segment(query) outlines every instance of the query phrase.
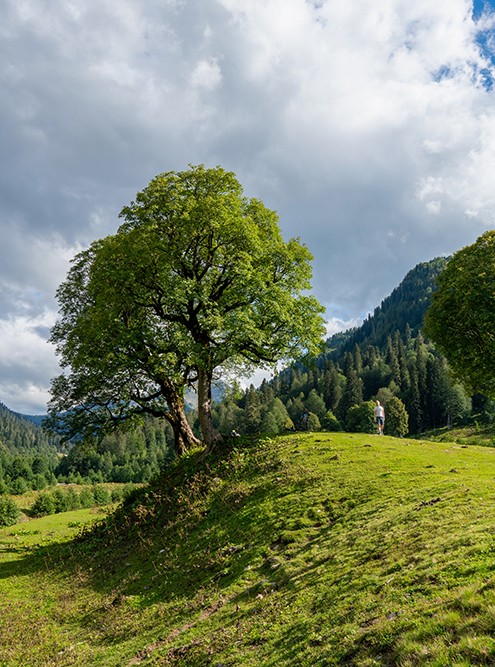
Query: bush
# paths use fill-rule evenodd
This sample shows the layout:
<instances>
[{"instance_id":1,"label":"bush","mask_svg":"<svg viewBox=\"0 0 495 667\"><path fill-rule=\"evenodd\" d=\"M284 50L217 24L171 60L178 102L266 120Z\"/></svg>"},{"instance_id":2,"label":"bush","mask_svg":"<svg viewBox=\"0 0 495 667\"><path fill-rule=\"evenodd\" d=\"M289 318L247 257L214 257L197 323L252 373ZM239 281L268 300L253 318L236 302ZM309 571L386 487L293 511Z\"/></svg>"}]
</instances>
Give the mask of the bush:
<instances>
[{"instance_id":1,"label":"bush","mask_svg":"<svg viewBox=\"0 0 495 667\"><path fill-rule=\"evenodd\" d=\"M362 403L360 406L354 405L347 411L346 418L347 430L351 432L364 433L372 433L375 431L374 412L375 403L371 400Z\"/></svg>"},{"instance_id":2,"label":"bush","mask_svg":"<svg viewBox=\"0 0 495 667\"><path fill-rule=\"evenodd\" d=\"M400 437L406 435L408 431L408 414L402 401L396 397L391 398L385 406L385 434Z\"/></svg>"},{"instance_id":3,"label":"bush","mask_svg":"<svg viewBox=\"0 0 495 667\"><path fill-rule=\"evenodd\" d=\"M308 427L309 431L320 431L321 429L321 425L318 416L312 412L309 413L308 422Z\"/></svg>"},{"instance_id":4,"label":"bush","mask_svg":"<svg viewBox=\"0 0 495 667\"><path fill-rule=\"evenodd\" d=\"M335 432L342 431L342 427L340 423L333 413L329 410L326 414L323 420L322 425L324 429L331 432Z\"/></svg>"},{"instance_id":5,"label":"bush","mask_svg":"<svg viewBox=\"0 0 495 667\"><path fill-rule=\"evenodd\" d=\"M295 429L293 421L288 416L284 423L284 430L290 431L294 431Z\"/></svg>"},{"instance_id":6,"label":"bush","mask_svg":"<svg viewBox=\"0 0 495 667\"><path fill-rule=\"evenodd\" d=\"M12 499L6 498L0 498L0 526L9 526L13 525L17 523L20 511L16 503Z\"/></svg>"},{"instance_id":7,"label":"bush","mask_svg":"<svg viewBox=\"0 0 495 667\"><path fill-rule=\"evenodd\" d=\"M136 486L131 482L129 482L124 485L122 492L123 492L123 497L124 499L128 497L134 490Z\"/></svg>"},{"instance_id":8,"label":"bush","mask_svg":"<svg viewBox=\"0 0 495 667\"><path fill-rule=\"evenodd\" d=\"M111 500L113 503L120 502L123 500L123 492L121 488L116 488L111 491Z\"/></svg>"},{"instance_id":9,"label":"bush","mask_svg":"<svg viewBox=\"0 0 495 667\"><path fill-rule=\"evenodd\" d=\"M14 495L22 495L29 490L29 486L26 480L21 476L14 480L11 484L11 493Z\"/></svg>"},{"instance_id":10,"label":"bush","mask_svg":"<svg viewBox=\"0 0 495 667\"><path fill-rule=\"evenodd\" d=\"M108 491L102 487L96 485L92 487L92 491L94 499L94 503L97 505L104 505L110 503L110 495Z\"/></svg>"},{"instance_id":11,"label":"bush","mask_svg":"<svg viewBox=\"0 0 495 667\"><path fill-rule=\"evenodd\" d=\"M90 488L84 487L79 495L79 504L81 508L90 508L94 506L95 500L92 492Z\"/></svg>"},{"instance_id":12,"label":"bush","mask_svg":"<svg viewBox=\"0 0 495 667\"><path fill-rule=\"evenodd\" d=\"M68 511L69 507L67 494L59 487L54 490L51 495L55 506L55 513L60 513Z\"/></svg>"},{"instance_id":13,"label":"bush","mask_svg":"<svg viewBox=\"0 0 495 667\"><path fill-rule=\"evenodd\" d=\"M71 511L79 509L80 505L79 500L79 495L75 492L73 488L69 488L66 494L66 502L67 510Z\"/></svg>"},{"instance_id":14,"label":"bush","mask_svg":"<svg viewBox=\"0 0 495 667\"><path fill-rule=\"evenodd\" d=\"M50 515L55 513L55 503L50 493L43 492L38 495L30 509L32 514L36 516L43 516Z\"/></svg>"},{"instance_id":15,"label":"bush","mask_svg":"<svg viewBox=\"0 0 495 667\"><path fill-rule=\"evenodd\" d=\"M36 473L33 478L32 485L33 490L41 491L43 489L47 486L47 480L44 474L42 473Z\"/></svg>"}]
</instances>

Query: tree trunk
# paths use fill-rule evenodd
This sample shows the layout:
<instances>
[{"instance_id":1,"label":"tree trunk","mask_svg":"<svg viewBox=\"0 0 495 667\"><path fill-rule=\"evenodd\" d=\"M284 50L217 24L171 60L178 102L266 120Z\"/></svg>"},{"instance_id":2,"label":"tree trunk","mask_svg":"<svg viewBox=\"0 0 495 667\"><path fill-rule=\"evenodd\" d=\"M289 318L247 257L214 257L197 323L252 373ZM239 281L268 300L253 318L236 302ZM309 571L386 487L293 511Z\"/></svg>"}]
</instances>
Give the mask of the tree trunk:
<instances>
[{"instance_id":1,"label":"tree trunk","mask_svg":"<svg viewBox=\"0 0 495 667\"><path fill-rule=\"evenodd\" d=\"M175 392L170 392L166 397L169 413L167 418L171 425L174 432L175 439L174 448L176 456L180 456L187 452L188 448L200 444L200 440L196 438L186 417L185 413L183 396L178 396Z\"/></svg>"},{"instance_id":2,"label":"tree trunk","mask_svg":"<svg viewBox=\"0 0 495 667\"><path fill-rule=\"evenodd\" d=\"M211 412L212 402L211 394L212 370L198 369L198 411L201 429L206 447L205 454L209 454L223 438L213 425Z\"/></svg>"}]
</instances>

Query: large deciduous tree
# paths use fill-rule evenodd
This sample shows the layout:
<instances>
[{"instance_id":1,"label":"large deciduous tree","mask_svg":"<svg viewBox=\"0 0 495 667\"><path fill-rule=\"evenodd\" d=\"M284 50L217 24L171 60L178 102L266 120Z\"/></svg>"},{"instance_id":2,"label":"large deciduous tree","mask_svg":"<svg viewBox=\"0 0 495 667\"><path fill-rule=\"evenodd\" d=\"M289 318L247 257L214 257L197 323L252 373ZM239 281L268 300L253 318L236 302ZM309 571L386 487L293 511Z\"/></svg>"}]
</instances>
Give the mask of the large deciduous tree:
<instances>
[{"instance_id":1,"label":"large deciduous tree","mask_svg":"<svg viewBox=\"0 0 495 667\"><path fill-rule=\"evenodd\" d=\"M455 253L437 279L438 290L432 294L431 303L425 318L424 333L433 340L438 348L447 358L455 378L461 381L469 394L480 393L495 399L495 231L484 232L475 243L462 249Z\"/></svg>"},{"instance_id":2,"label":"large deciduous tree","mask_svg":"<svg viewBox=\"0 0 495 667\"><path fill-rule=\"evenodd\" d=\"M175 432L177 454L196 441L184 416L184 389L196 386L201 429L208 452L221 439L211 420L211 385L215 372L227 366L247 369L315 354L319 349L324 331L321 305L309 293L312 255L297 239L283 242L276 213L266 208L260 200L245 198L235 175L218 167L212 170L199 165L181 173L169 172L156 177L119 216L125 219L117 234L94 243L89 249L77 256L67 279L58 290L62 316L50 336L70 373L53 379L49 424L67 436L102 433L135 420L142 412L168 418Z\"/></svg>"}]
</instances>

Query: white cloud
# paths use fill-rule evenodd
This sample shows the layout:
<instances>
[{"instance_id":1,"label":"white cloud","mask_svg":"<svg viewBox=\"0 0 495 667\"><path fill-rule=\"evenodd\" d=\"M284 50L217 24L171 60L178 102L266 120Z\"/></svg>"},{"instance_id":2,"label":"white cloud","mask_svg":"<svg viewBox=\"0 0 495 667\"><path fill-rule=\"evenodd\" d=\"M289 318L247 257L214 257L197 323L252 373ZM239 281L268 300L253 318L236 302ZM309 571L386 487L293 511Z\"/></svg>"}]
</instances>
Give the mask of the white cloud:
<instances>
[{"instance_id":1,"label":"white cloud","mask_svg":"<svg viewBox=\"0 0 495 667\"><path fill-rule=\"evenodd\" d=\"M48 399L48 378L58 374L57 363L47 342L49 331L55 320L55 313L48 311L36 317L19 316L5 320L0 320L0 396L10 408L16 411L29 414L43 414L46 410L46 403Z\"/></svg>"},{"instance_id":2,"label":"white cloud","mask_svg":"<svg viewBox=\"0 0 495 667\"><path fill-rule=\"evenodd\" d=\"M431 200L426 204L426 208L428 212L432 215L439 215L441 210L441 201L439 200Z\"/></svg>"},{"instance_id":3,"label":"white cloud","mask_svg":"<svg viewBox=\"0 0 495 667\"><path fill-rule=\"evenodd\" d=\"M359 327L363 322L364 317L357 317L345 320L345 319L337 317L331 317L326 323L326 332L327 338L335 334L340 332L344 332L355 327Z\"/></svg>"},{"instance_id":4,"label":"white cloud","mask_svg":"<svg viewBox=\"0 0 495 667\"><path fill-rule=\"evenodd\" d=\"M202 88L212 91L218 86L222 79L221 68L215 60L210 61L200 60L197 64L192 73L190 79L193 87Z\"/></svg>"}]
</instances>

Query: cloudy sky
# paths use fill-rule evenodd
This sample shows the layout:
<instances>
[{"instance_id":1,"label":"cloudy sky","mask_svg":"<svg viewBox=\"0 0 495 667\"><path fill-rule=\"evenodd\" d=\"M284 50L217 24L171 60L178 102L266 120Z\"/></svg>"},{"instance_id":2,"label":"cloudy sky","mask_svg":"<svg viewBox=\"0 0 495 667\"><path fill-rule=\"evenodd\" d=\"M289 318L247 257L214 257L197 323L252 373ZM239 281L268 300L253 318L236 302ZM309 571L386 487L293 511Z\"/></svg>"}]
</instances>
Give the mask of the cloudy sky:
<instances>
[{"instance_id":1,"label":"cloudy sky","mask_svg":"<svg viewBox=\"0 0 495 667\"><path fill-rule=\"evenodd\" d=\"M495 225L495 170L494 11L491 5L463 0L142 0L2 0L0 12L0 400L12 409L30 414L44 413L50 378L58 373L57 359L45 338L58 313L53 293L66 274L71 257L95 239L117 231L119 210L159 172L186 169L188 164L220 165L236 173L248 196L258 197L279 214L284 237L300 236L314 255L314 293L327 308L328 328L356 324L388 295L415 264L461 248Z\"/></svg>"}]
</instances>

